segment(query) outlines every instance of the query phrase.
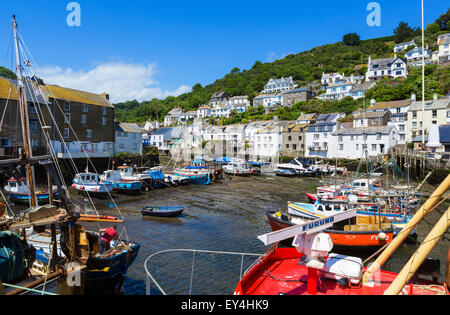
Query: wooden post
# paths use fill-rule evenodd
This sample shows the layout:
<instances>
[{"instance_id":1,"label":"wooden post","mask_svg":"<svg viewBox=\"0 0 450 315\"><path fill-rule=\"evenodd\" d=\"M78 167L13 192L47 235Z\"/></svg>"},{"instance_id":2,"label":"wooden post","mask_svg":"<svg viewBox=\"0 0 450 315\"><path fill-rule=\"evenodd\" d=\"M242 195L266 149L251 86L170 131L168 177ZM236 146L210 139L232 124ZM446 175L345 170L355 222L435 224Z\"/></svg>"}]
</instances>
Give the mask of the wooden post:
<instances>
[{"instance_id":1,"label":"wooden post","mask_svg":"<svg viewBox=\"0 0 450 315\"><path fill-rule=\"evenodd\" d=\"M450 214L450 206L447 211L441 218L429 234L417 251L416 251L390 286L384 293L386 295L398 295L407 283L417 271L427 257L435 246L441 239L444 234L450 226L450 220L448 219Z\"/></svg>"},{"instance_id":2,"label":"wooden post","mask_svg":"<svg viewBox=\"0 0 450 315\"><path fill-rule=\"evenodd\" d=\"M370 281L374 272L378 271L397 249L410 234L413 229L417 226L424 217L430 213L433 208L442 197L447 191L450 187L450 174L436 190L432 195L425 203L417 212L414 217L410 220L402 230L391 242L388 246L372 265L369 267L363 276L363 283Z\"/></svg>"}]
</instances>

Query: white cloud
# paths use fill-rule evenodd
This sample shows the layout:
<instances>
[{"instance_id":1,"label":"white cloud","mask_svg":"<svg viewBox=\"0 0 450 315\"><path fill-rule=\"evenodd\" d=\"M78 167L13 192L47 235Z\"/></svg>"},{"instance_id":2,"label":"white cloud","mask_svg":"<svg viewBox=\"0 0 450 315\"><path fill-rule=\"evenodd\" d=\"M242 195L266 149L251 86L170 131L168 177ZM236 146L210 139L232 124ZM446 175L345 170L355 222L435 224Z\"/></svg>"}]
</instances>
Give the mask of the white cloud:
<instances>
[{"instance_id":1,"label":"white cloud","mask_svg":"<svg viewBox=\"0 0 450 315\"><path fill-rule=\"evenodd\" d=\"M282 59L286 57L291 54L278 54L275 52L271 51L266 58L266 61L269 62L274 62L274 61Z\"/></svg>"},{"instance_id":2,"label":"white cloud","mask_svg":"<svg viewBox=\"0 0 450 315\"><path fill-rule=\"evenodd\" d=\"M154 77L157 72L156 64L138 64L119 62L107 62L99 65L89 71L79 70L76 71L70 68L64 69L58 66L48 66L41 69L40 77L48 84L55 84L61 86L100 94L105 92L109 94L113 103L136 99L140 101L150 100L154 98L162 99L171 96L177 96L190 91L191 87L184 85L173 91L163 89L159 86L159 82L155 81Z\"/></svg>"}]
</instances>

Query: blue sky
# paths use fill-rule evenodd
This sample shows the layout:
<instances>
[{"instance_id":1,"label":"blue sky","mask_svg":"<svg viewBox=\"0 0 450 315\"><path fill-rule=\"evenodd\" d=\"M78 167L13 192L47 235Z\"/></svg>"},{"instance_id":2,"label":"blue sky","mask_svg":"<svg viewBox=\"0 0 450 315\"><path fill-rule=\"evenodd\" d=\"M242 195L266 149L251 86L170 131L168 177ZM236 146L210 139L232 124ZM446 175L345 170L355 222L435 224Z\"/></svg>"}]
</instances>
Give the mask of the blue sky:
<instances>
[{"instance_id":1,"label":"blue sky","mask_svg":"<svg viewBox=\"0 0 450 315\"><path fill-rule=\"evenodd\" d=\"M326 1L286 1L282 2L264 1L169 1L133 0L127 1L77 0L81 7L81 27L69 27L66 22L68 0L33 0L0 1L0 41L4 44L0 50L1 65L10 67L9 57L5 63L11 31L11 16L16 13L21 34L42 72L42 76L53 83L100 93L102 89L107 90L115 101L136 98L140 100L185 92L196 83L207 85L222 77L236 66L242 69L250 69L256 60L264 62L272 61L291 53L298 53L320 45L337 42L347 33L356 32L364 39L390 35L401 20L407 22L412 26L421 26L420 0L377 0L381 7L381 27L369 27L366 22L368 0ZM425 24L430 23L449 8L447 0L425 0Z\"/></svg>"}]
</instances>

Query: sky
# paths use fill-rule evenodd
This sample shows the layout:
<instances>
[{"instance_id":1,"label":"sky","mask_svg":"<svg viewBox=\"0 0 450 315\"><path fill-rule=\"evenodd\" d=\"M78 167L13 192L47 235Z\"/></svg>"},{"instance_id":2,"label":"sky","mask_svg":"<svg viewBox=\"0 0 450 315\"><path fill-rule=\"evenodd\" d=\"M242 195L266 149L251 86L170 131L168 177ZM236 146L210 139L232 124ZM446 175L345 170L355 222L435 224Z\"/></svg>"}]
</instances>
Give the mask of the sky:
<instances>
[{"instance_id":1,"label":"sky","mask_svg":"<svg viewBox=\"0 0 450 315\"><path fill-rule=\"evenodd\" d=\"M11 1L0 1L0 53L0 66L15 67L11 59L11 15L16 15L21 35L34 59L33 66L45 82L96 93L109 92L112 102L118 102L136 99L141 101L181 94L187 92L197 83L208 85L221 78L235 68L250 69L256 61L271 62L293 53L299 53L321 45L334 43L342 40L343 35L354 31L364 39L391 35L401 20L414 27L421 26L421 0L398 0L294 1L286 0L281 2L260 0L197 1L109 0L43 0L37 1L15 0ZM425 25L431 23L450 7L447 0L425 0ZM366 19L373 10L366 9L371 2L379 3L381 20L379 26L369 26ZM69 26L66 20L78 21L72 17L79 11L80 26ZM67 6L72 2L79 3L79 10Z\"/></svg>"}]
</instances>

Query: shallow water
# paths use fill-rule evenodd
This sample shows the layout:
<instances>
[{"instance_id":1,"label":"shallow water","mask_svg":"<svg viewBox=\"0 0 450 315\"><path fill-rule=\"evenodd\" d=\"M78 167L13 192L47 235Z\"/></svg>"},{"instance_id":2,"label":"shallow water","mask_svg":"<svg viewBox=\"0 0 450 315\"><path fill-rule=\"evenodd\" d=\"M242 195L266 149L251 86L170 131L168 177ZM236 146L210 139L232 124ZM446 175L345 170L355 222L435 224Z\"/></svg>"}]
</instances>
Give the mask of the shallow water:
<instances>
[{"instance_id":1,"label":"shallow water","mask_svg":"<svg viewBox=\"0 0 450 315\"><path fill-rule=\"evenodd\" d=\"M191 186L159 189L139 196L115 196L126 223L129 239L141 244L141 249L137 258L129 270L125 284L125 295L144 295L146 290L144 263L147 257L160 251L175 249L189 249L260 254L264 254L268 249L256 237L272 231L264 214L269 210L280 209L285 210L289 201L307 201L304 193L312 191L323 184L316 178L284 178L271 176L249 178L229 177L209 186ZM229 256L198 253L194 256L190 253L177 253L163 254L154 258L148 265L150 271L167 294L220 295L231 295L240 279L241 267L244 272L256 259L255 257ZM146 205L163 206L182 206L186 208L184 214L177 218L159 218L143 217L139 211ZM385 265L384 270L399 272L418 246L409 243L402 245ZM425 219L418 228L418 243L423 240L449 205L437 209ZM450 236L448 232L429 256L441 259L441 282L444 278ZM100 214L118 215L117 210L110 207L106 201L97 201ZM366 258L374 252L353 252L339 253ZM103 224L86 224L87 229L95 231L109 225ZM151 294L161 294L153 284ZM56 291L62 295L68 292L61 288ZM192 263L194 259L195 265L192 278Z\"/></svg>"}]
</instances>

